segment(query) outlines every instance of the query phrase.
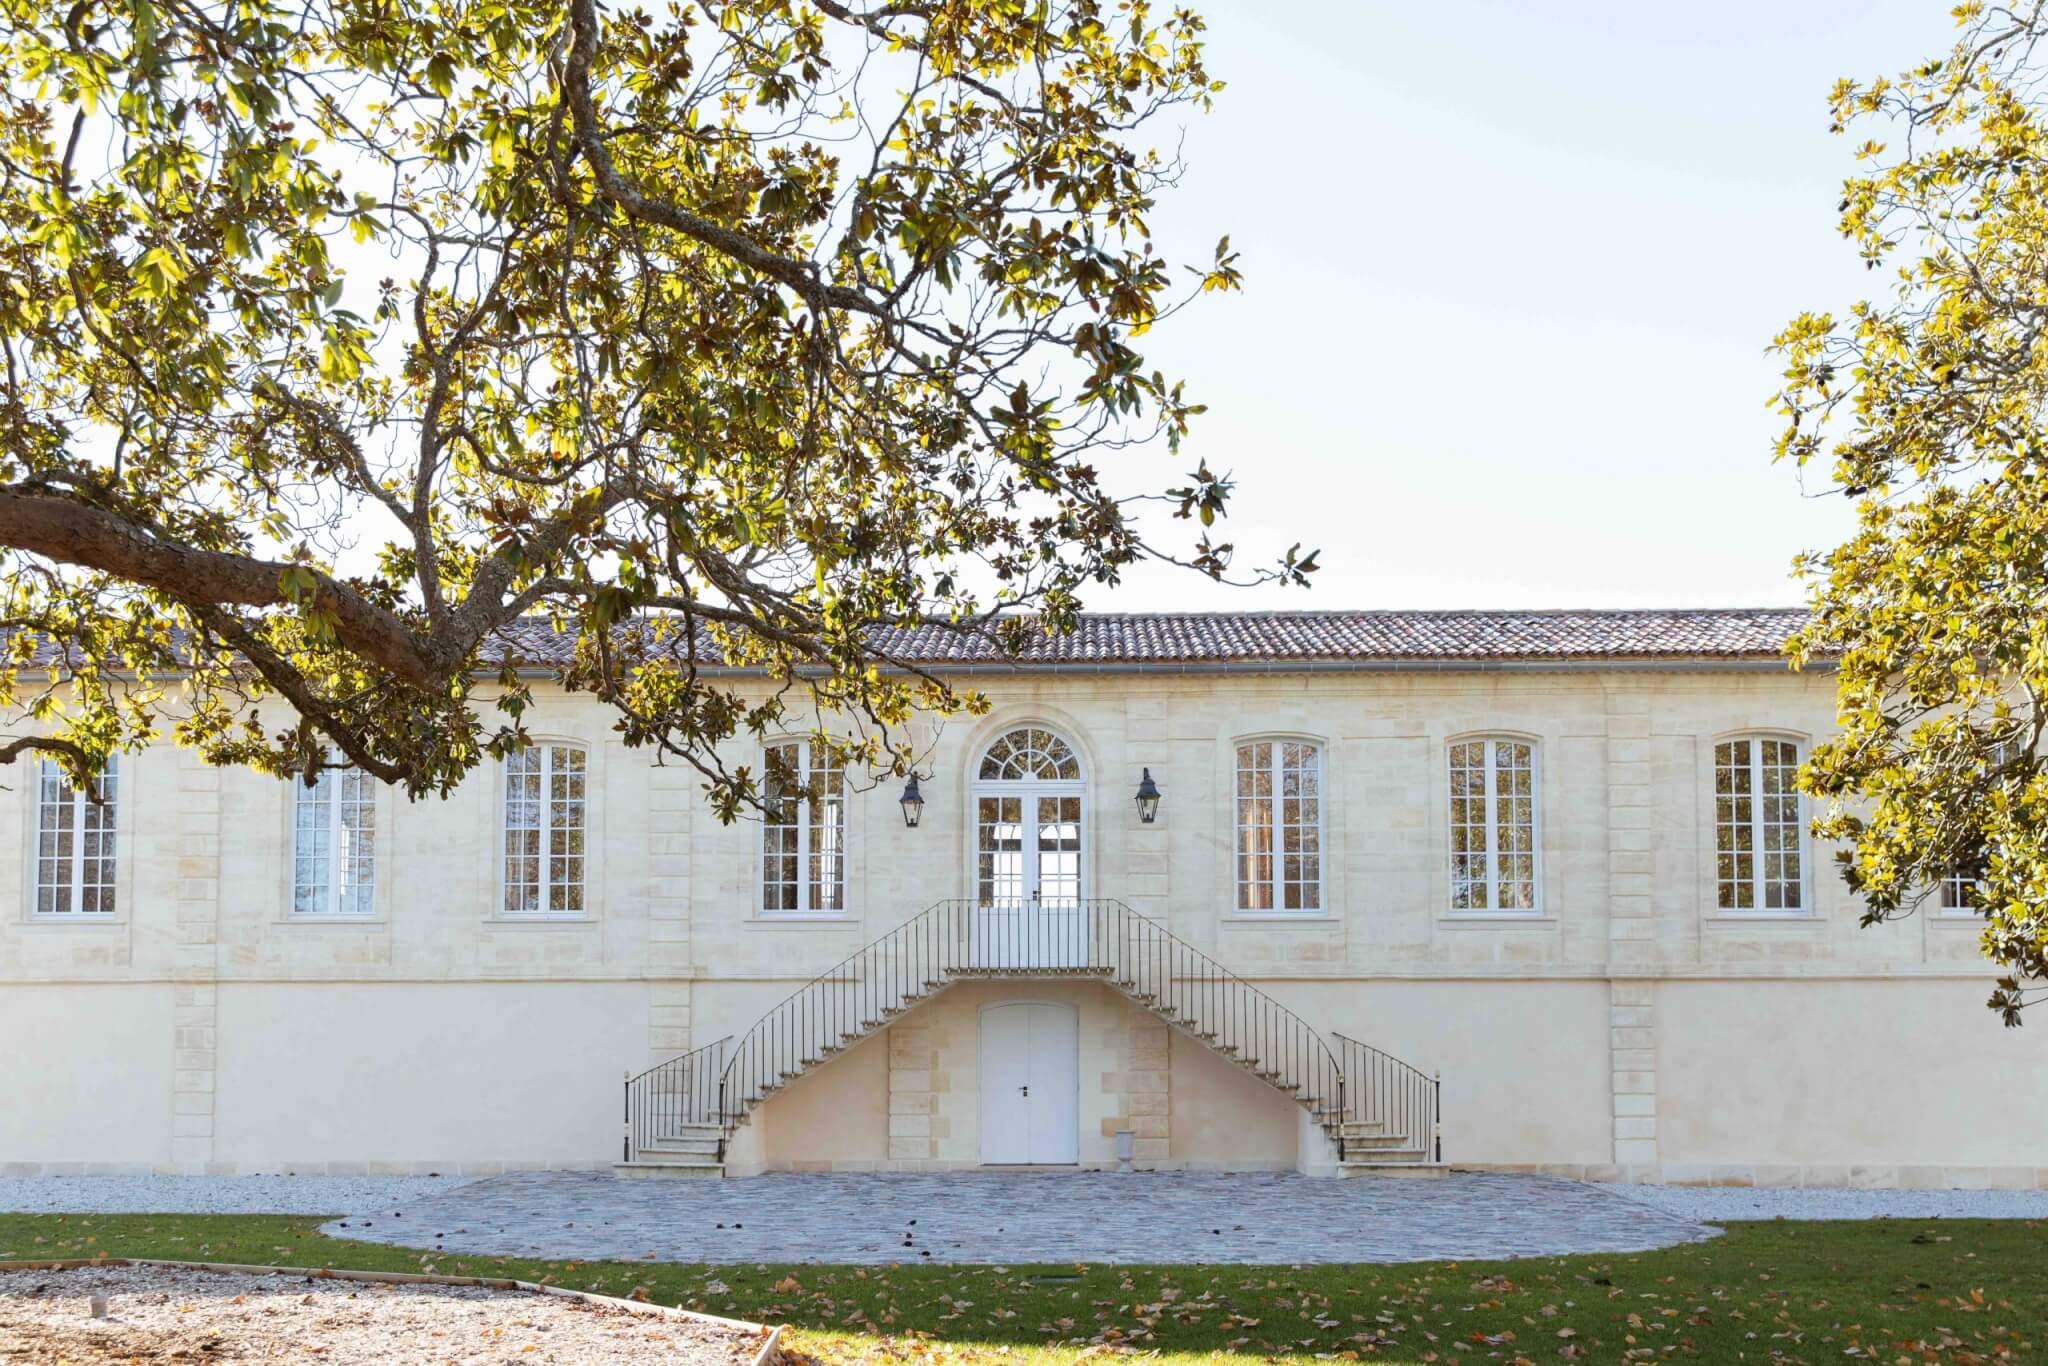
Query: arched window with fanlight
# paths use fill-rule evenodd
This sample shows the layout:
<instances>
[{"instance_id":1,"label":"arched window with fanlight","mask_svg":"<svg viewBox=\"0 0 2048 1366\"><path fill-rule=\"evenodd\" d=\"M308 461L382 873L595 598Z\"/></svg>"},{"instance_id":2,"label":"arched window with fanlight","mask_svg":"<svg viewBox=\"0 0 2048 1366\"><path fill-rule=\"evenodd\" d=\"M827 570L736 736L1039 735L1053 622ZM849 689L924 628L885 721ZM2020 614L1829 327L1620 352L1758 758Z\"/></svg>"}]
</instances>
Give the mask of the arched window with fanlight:
<instances>
[{"instance_id":1,"label":"arched window with fanlight","mask_svg":"<svg viewBox=\"0 0 2048 1366\"><path fill-rule=\"evenodd\" d=\"M1082 764L1072 745L1054 730L1040 726L1020 726L997 737L983 752L976 770L976 896L983 905L1048 900L1063 904L1077 902L1082 893L1082 804L1084 792Z\"/></svg>"},{"instance_id":2,"label":"arched window with fanlight","mask_svg":"<svg viewBox=\"0 0 2048 1366\"><path fill-rule=\"evenodd\" d=\"M983 752L977 776L979 781L1080 781L1082 775L1079 759L1066 740L1051 730L1038 727L1022 727L1003 734Z\"/></svg>"}]
</instances>

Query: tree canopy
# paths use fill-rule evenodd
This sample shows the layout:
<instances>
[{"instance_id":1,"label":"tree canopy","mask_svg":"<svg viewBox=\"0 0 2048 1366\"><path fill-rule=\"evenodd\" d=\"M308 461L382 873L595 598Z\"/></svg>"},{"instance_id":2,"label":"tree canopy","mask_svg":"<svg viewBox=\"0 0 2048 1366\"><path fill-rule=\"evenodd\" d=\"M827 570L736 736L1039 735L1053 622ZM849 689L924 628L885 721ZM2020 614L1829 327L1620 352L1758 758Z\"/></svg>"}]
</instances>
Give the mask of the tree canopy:
<instances>
[{"instance_id":1,"label":"tree canopy","mask_svg":"<svg viewBox=\"0 0 2048 1366\"><path fill-rule=\"evenodd\" d=\"M1839 82L1829 100L1837 132L1854 132L1864 171L1845 182L1839 225L1872 271L1887 271L1891 292L1856 304L1844 315L1802 314L1775 341L1788 366L1777 402L1786 419L1778 455L1824 466L1835 490L1856 501L1858 528L1845 544L1802 561L1812 583L1812 623L1790 643L1796 661L1837 654L1840 734L1815 747L1801 784L1826 803L1815 832L1844 841L1841 870L1872 924L1936 904L1942 893L1983 915L1985 951L2007 971L1990 1002L2011 1025L2048 980L2048 781L2040 751L2048 716L2048 130L2048 18L2039 0L2013 5L1961 4L1954 50L1892 79Z\"/></svg>"},{"instance_id":2,"label":"tree canopy","mask_svg":"<svg viewBox=\"0 0 2048 1366\"><path fill-rule=\"evenodd\" d=\"M213 761L293 774L344 761L417 794L447 790L483 758L520 745L529 673L493 643L509 622L546 616L576 641L558 677L615 708L626 741L699 766L727 815L752 795L752 779L717 759L719 741L821 709L858 720L854 752L880 770L910 763L905 719L973 701L887 657L874 628L928 622L998 633L1070 622L1083 593L1153 555L1219 578L1304 580L1312 554L1244 572L1209 531L1228 503L1229 478L1135 464L1137 447L1174 451L1200 407L1138 351L1146 331L1197 296L1241 283L1227 239L1196 265L1167 261L1150 223L1180 171L1173 114L1211 101L1199 16L1128 0L677 0L656 10L520 0L0 0L8 78L0 119L0 622L9 631L0 695L40 723L0 741L0 759L40 749L85 775L107 754L166 729ZM703 643L774 680L766 700L706 671ZM1160 549L1141 527L1146 505L1192 524L1184 549ZM495 712L471 697L494 679Z\"/></svg>"}]
</instances>

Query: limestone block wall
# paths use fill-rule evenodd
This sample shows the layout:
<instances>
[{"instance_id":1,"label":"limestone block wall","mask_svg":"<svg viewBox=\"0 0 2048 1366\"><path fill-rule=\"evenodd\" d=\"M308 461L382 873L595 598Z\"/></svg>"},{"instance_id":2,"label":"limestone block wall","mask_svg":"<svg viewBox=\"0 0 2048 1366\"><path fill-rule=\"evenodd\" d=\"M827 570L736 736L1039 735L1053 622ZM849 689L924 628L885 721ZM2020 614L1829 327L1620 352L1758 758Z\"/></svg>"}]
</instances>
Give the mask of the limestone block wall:
<instances>
[{"instance_id":1,"label":"limestone block wall","mask_svg":"<svg viewBox=\"0 0 2048 1366\"><path fill-rule=\"evenodd\" d=\"M0 1058L0 1168L274 1169L278 1164L603 1164L616 1153L616 1089L626 1073L745 1029L808 979L939 899L972 896L974 762L991 738L1022 722L1056 727L1083 757L1086 892L1126 900L1305 1015L1444 1075L1446 1153L1455 1161L1637 1176L1739 1172L1776 1180L1847 1169L1901 1182L1941 1171L2016 1182L2048 1125L2048 1043L2039 1029L2005 1032L1980 1004L1990 982L1972 920L1928 913L1865 931L1823 848L1809 849L1801 914L1728 915L1714 901L1713 746L1721 736L1763 730L1812 742L1833 724L1826 674L1621 667L1273 674L977 674L990 711L926 731L924 825L904 828L893 782L865 786L849 799L847 914L798 922L761 913L758 826L711 819L692 774L621 747L601 706L543 689L530 728L589 751L587 918L525 923L498 914L500 772L488 763L445 800L379 795L375 913L347 921L289 914L290 789L258 774L210 770L166 744L123 759L117 916L107 923L39 922L30 915L31 761L0 773L0 994L19 1045ZM970 989L960 987L776 1099L757 1138L763 1162L969 1164L977 1157ZM1112 1162L1114 1129L1138 1129L1146 1161L1187 1165L1291 1162L1287 1105L1228 1122L1257 1085L1177 1035L1160 1048L1157 1022L1097 996L1083 1024L1084 1160ZM1231 784L1236 744L1261 734L1314 738L1324 749L1323 897L1314 914L1250 917L1234 906ZM1447 748L1476 733L1529 739L1538 776L1539 915L1462 917L1449 909ZM1166 794L1156 824L1140 824L1129 798L1146 767ZM323 1142L266 1114L263 1096L332 1128ZM1931 1117L1944 1108L1996 1116L1972 1125ZM1898 1077L1928 1101L1901 1115Z\"/></svg>"},{"instance_id":2,"label":"limestone block wall","mask_svg":"<svg viewBox=\"0 0 2048 1366\"><path fill-rule=\"evenodd\" d=\"M1172 1159L1171 1050L1173 1031L1149 1012L1112 996L1107 1001L1109 1020L1101 1039L1102 1053L1119 1064L1116 1070L1101 1075L1099 1086L1117 1112L1100 1117L1098 1134L1113 1141L1120 1130L1130 1130L1133 1135L1134 1164L1161 1165Z\"/></svg>"},{"instance_id":3,"label":"limestone block wall","mask_svg":"<svg viewBox=\"0 0 2048 1366\"><path fill-rule=\"evenodd\" d=\"M939 1162L941 1146L952 1138L951 1073L944 1067L940 1045L949 1032L933 1029L942 1013L934 1004L887 1029L888 1162L919 1169Z\"/></svg>"}]
</instances>

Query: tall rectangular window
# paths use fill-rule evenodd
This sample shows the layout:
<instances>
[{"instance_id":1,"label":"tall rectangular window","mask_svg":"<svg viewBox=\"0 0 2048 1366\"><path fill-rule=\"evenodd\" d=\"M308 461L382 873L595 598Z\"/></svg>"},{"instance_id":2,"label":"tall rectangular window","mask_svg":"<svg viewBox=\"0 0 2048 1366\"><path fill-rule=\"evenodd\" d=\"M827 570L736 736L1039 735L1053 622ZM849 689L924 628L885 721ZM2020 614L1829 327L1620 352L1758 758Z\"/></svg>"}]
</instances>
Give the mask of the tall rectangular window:
<instances>
[{"instance_id":1,"label":"tall rectangular window","mask_svg":"<svg viewBox=\"0 0 2048 1366\"><path fill-rule=\"evenodd\" d=\"M576 918L585 912L586 755L580 747L560 744L539 744L516 753L505 761L504 842L504 915Z\"/></svg>"},{"instance_id":2,"label":"tall rectangular window","mask_svg":"<svg viewBox=\"0 0 2048 1366\"><path fill-rule=\"evenodd\" d=\"M110 918L116 910L115 894L118 775L115 756L109 756L97 779L99 801L75 785L57 761L44 758L37 771L35 879L34 914L41 917Z\"/></svg>"},{"instance_id":3,"label":"tall rectangular window","mask_svg":"<svg viewBox=\"0 0 2048 1366\"><path fill-rule=\"evenodd\" d=\"M1803 824L1796 780L1799 758L1797 742L1765 737L1749 737L1719 742L1715 752L1715 814L1718 904L1724 910L1803 910Z\"/></svg>"},{"instance_id":4,"label":"tall rectangular window","mask_svg":"<svg viewBox=\"0 0 2048 1366\"><path fill-rule=\"evenodd\" d=\"M1526 741L1504 738L1466 740L1450 746L1449 790L1451 909L1456 912L1537 913L1538 897L1533 746Z\"/></svg>"},{"instance_id":5,"label":"tall rectangular window","mask_svg":"<svg viewBox=\"0 0 2048 1366\"><path fill-rule=\"evenodd\" d=\"M367 915L372 914L375 860L375 780L354 767L322 768L313 786L294 780L293 861L293 913L299 915Z\"/></svg>"},{"instance_id":6,"label":"tall rectangular window","mask_svg":"<svg viewBox=\"0 0 2048 1366\"><path fill-rule=\"evenodd\" d=\"M1320 911L1321 907L1321 789L1319 745L1303 740L1274 739L1248 742L1238 747L1235 786L1237 907L1246 912Z\"/></svg>"},{"instance_id":7,"label":"tall rectangular window","mask_svg":"<svg viewBox=\"0 0 2048 1366\"><path fill-rule=\"evenodd\" d=\"M789 742L769 747L764 765L766 809L763 827L762 906L764 913L837 914L845 913L845 773L827 747L806 742Z\"/></svg>"},{"instance_id":8,"label":"tall rectangular window","mask_svg":"<svg viewBox=\"0 0 2048 1366\"><path fill-rule=\"evenodd\" d=\"M1952 867L1940 882L1939 911L1942 916L1978 917L1982 909L1983 852L1981 850L1969 860ZM2011 772L2025 747L2018 738L2006 738L1993 743L1984 759L1986 776L1995 785L2002 786L2016 778L2022 785L2026 780L2025 771Z\"/></svg>"}]
</instances>

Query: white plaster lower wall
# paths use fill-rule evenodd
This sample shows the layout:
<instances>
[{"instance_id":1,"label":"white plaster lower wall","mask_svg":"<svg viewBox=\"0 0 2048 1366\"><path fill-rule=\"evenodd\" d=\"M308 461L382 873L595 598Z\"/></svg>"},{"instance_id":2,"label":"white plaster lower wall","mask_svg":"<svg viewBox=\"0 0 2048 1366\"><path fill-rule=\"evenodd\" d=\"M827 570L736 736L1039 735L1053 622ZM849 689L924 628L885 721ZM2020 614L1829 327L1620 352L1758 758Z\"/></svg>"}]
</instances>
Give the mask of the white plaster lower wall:
<instances>
[{"instance_id":1,"label":"white plaster lower wall","mask_svg":"<svg viewBox=\"0 0 2048 1366\"><path fill-rule=\"evenodd\" d=\"M1809 1183L1846 1179L1883 1183L1944 1184L1934 1173L1903 1168L1974 1168L1973 1181L1988 1169L2048 1167L2048 1033L2039 1022L2011 1031L1983 1006L1985 989L1972 981L1663 982L1656 989L1659 1154L1665 1165L1835 1167L1835 1172L1807 1172Z\"/></svg>"},{"instance_id":2,"label":"white plaster lower wall","mask_svg":"<svg viewBox=\"0 0 2048 1366\"><path fill-rule=\"evenodd\" d=\"M1171 1040L1171 1165L1203 1169L1242 1170L1288 1170L1296 1166L1300 1106L1243 1068L1232 1063L1198 1041L1177 1033Z\"/></svg>"},{"instance_id":3,"label":"white plaster lower wall","mask_svg":"<svg viewBox=\"0 0 2048 1366\"><path fill-rule=\"evenodd\" d=\"M640 983L435 983L403 984L231 984L220 985L212 1165L224 1170L489 1170L501 1165L604 1166L618 1155L619 1080L648 1059L648 987ZM1933 1184L1994 1182L2043 1167L2040 1136L2048 1130L2048 1029L2005 1030L1983 1006L1979 982L1664 980L1654 985L1658 1166L1667 1178ZM1346 1033L1444 1075L1445 1157L1453 1163L1602 1168L1613 1163L1605 982L1374 982L1276 984L1273 992L1321 1029ZM900 1022L925 1032L931 1055L929 1149L921 1161L894 1154L889 1034L881 1033L800 1081L757 1113L751 1138L770 1167L974 1166L978 1161L975 1010L1004 998L1069 1000L1082 1010L1082 1162L1112 1164L1115 1125L1136 1122L1131 1025L1147 1020L1101 986L1053 983L989 983L957 987ZM11 1044L0 1057L0 1170L169 1167L176 1119L173 987L75 984L5 988ZM1294 1106L1185 1037L1171 1038L1167 1166L1292 1166ZM699 1038L737 1029L788 992L781 984L733 984L701 993Z\"/></svg>"},{"instance_id":4,"label":"white plaster lower wall","mask_svg":"<svg viewBox=\"0 0 2048 1366\"><path fill-rule=\"evenodd\" d=\"M811 1070L757 1111L749 1123L759 1128L761 1159L766 1167L782 1170L869 1170L882 1166L887 1158L889 1081L887 1036L885 1031L869 1037L825 1065Z\"/></svg>"},{"instance_id":5,"label":"white plaster lower wall","mask_svg":"<svg viewBox=\"0 0 2048 1366\"><path fill-rule=\"evenodd\" d=\"M1443 1154L1450 1163L1571 1166L1612 1162L1611 1079L1608 1043L1608 987L1604 981L1382 981L1283 985L1271 992L1326 1034L1339 1033L1385 1051L1427 1073L1442 1072Z\"/></svg>"},{"instance_id":6,"label":"white plaster lower wall","mask_svg":"<svg viewBox=\"0 0 2048 1366\"><path fill-rule=\"evenodd\" d=\"M608 983L244 984L221 986L215 1163L241 1170L389 1167L477 1169L503 1165L600 1166L619 1159L623 1072L644 1057L648 1014L646 986Z\"/></svg>"},{"instance_id":7,"label":"white plaster lower wall","mask_svg":"<svg viewBox=\"0 0 2048 1366\"><path fill-rule=\"evenodd\" d=\"M0 990L8 1040L0 1055L0 1173L17 1164L60 1173L86 1165L153 1168L170 1162L174 1070L173 987L132 985L8 986Z\"/></svg>"}]
</instances>

